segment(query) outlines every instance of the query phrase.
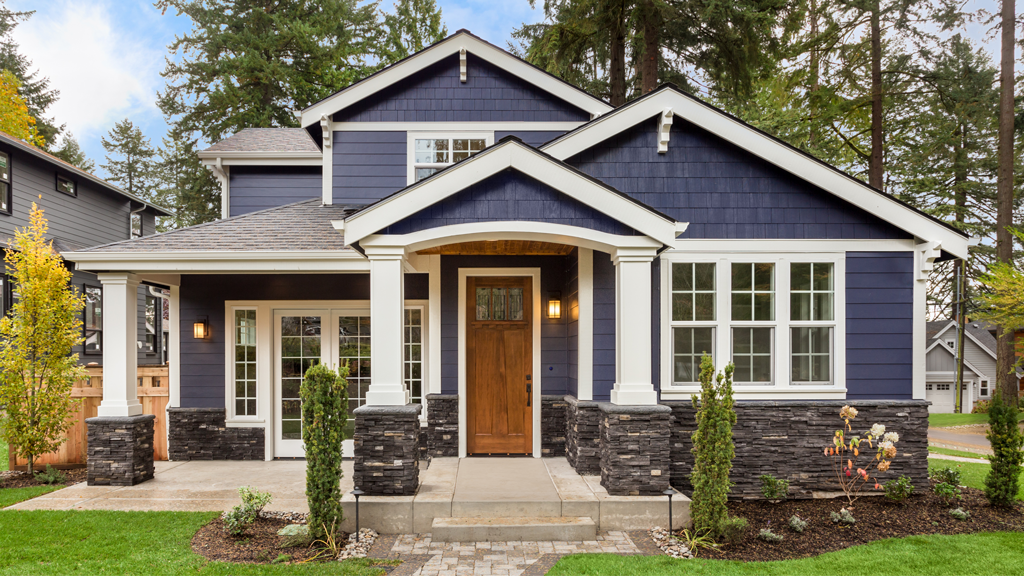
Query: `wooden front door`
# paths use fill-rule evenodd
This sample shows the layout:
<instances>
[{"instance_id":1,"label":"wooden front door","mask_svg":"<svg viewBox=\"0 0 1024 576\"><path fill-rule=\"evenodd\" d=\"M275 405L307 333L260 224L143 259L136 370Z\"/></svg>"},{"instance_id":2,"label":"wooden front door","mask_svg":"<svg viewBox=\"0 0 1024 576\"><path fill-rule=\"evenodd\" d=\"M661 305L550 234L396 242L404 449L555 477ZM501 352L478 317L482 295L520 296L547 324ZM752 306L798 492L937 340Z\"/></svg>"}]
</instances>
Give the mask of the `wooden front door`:
<instances>
[{"instance_id":1,"label":"wooden front door","mask_svg":"<svg viewBox=\"0 0 1024 576\"><path fill-rule=\"evenodd\" d=\"M466 302L467 450L468 454L531 454L533 450L532 432L533 392L532 277L468 277Z\"/></svg>"}]
</instances>

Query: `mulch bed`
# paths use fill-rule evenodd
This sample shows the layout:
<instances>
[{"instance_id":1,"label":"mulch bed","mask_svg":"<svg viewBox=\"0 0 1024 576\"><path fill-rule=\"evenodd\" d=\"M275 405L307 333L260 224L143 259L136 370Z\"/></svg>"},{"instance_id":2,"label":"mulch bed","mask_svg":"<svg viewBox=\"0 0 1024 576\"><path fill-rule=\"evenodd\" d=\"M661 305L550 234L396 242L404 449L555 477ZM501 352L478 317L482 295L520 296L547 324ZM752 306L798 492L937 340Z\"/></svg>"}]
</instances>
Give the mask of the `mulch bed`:
<instances>
[{"instance_id":1,"label":"mulch bed","mask_svg":"<svg viewBox=\"0 0 1024 576\"><path fill-rule=\"evenodd\" d=\"M284 520L260 517L249 529L245 536L235 537L226 532L223 520L219 516L196 532L191 542L193 551L211 560L217 561L243 563L272 563L282 555L291 556L286 562L299 562L313 558L318 554L319 549L306 546L287 548L280 548L282 538L277 532L292 523ZM326 554L320 557L324 561L335 561L335 557ZM339 537L347 540L348 534L343 534Z\"/></svg>"},{"instance_id":2,"label":"mulch bed","mask_svg":"<svg viewBox=\"0 0 1024 576\"><path fill-rule=\"evenodd\" d=\"M736 501L728 503L729 515L745 518L750 523L739 542L724 545L717 551L700 550L700 557L707 558L752 561L781 560L808 557L882 539L934 534L950 535L999 531L1024 531L1024 505L1018 504L1015 510L1004 510L990 507L982 490L962 487L963 499L951 506L945 503L931 492L918 491L901 506L879 496L862 497L849 508L857 522L850 526L835 524L830 520L830 512L837 512L846 505L846 498L787 501L775 504L764 501ZM768 543L755 537L763 527L785 537L781 543ZM794 514L809 523L802 534L788 528L788 521ZM949 515L949 510L958 507L970 512L970 518L964 522Z\"/></svg>"},{"instance_id":3,"label":"mulch bed","mask_svg":"<svg viewBox=\"0 0 1024 576\"><path fill-rule=\"evenodd\" d=\"M26 472L19 472L9 471L4 473L0 478L0 489L11 488L17 488L46 485L33 476L29 476ZM66 479L64 483L58 485L66 486L85 481L87 476L87 468L79 468L77 469L63 470Z\"/></svg>"}]
</instances>

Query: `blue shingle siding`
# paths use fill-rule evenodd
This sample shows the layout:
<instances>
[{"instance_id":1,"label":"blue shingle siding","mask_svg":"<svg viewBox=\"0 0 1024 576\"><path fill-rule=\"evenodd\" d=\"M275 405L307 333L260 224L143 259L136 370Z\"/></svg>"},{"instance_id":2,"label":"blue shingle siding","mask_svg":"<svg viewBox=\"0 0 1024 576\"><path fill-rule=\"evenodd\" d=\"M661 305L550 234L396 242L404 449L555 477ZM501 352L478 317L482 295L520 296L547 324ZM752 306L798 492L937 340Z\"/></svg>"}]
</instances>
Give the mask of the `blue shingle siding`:
<instances>
[{"instance_id":1,"label":"blue shingle siding","mask_svg":"<svg viewBox=\"0 0 1024 576\"><path fill-rule=\"evenodd\" d=\"M615 368L616 332L615 303L615 269L609 254L598 251L593 251L593 298L594 302L593 341L593 401L609 401L616 376Z\"/></svg>"},{"instance_id":2,"label":"blue shingle siding","mask_svg":"<svg viewBox=\"0 0 1024 576\"><path fill-rule=\"evenodd\" d=\"M548 292L562 291L564 301L567 256L441 256L441 386L443 394L458 394L458 314L459 268L541 268L540 297L542 310L538 310L541 318L541 348L540 353L542 394L566 394L568 387L568 375L567 314L563 313L559 319L549 319L545 312Z\"/></svg>"},{"instance_id":3,"label":"blue shingle siding","mask_svg":"<svg viewBox=\"0 0 1024 576\"><path fill-rule=\"evenodd\" d=\"M567 160L569 164L679 221L691 223L681 238L808 238L905 239L911 236L897 228L692 124L677 118L673 124L667 154L657 154L657 122L653 119L639 124Z\"/></svg>"},{"instance_id":4,"label":"blue shingle siding","mask_svg":"<svg viewBox=\"0 0 1024 576\"><path fill-rule=\"evenodd\" d=\"M334 122L438 122L491 121L590 121L590 114L471 54L467 54L467 82L460 82L459 58L457 53L408 77L333 115Z\"/></svg>"},{"instance_id":5,"label":"blue shingle siding","mask_svg":"<svg viewBox=\"0 0 1024 576\"><path fill-rule=\"evenodd\" d=\"M466 223L498 221L528 221L554 223L582 227L614 234L631 235L636 232L622 223L532 178L510 169L494 175L384 229L380 233L405 234L442 226Z\"/></svg>"},{"instance_id":6,"label":"blue shingle siding","mask_svg":"<svg viewBox=\"0 0 1024 576\"><path fill-rule=\"evenodd\" d=\"M273 167L251 166L232 166L230 170L230 215L235 216L291 203L302 200L322 197L321 171L320 167Z\"/></svg>"},{"instance_id":7,"label":"blue shingle siding","mask_svg":"<svg viewBox=\"0 0 1024 576\"><path fill-rule=\"evenodd\" d=\"M566 258L565 289L562 294L562 314L567 320L567 340L566 344L567 356L567 369L566 392L574 396L578 396L579 307L579 248L575 248Z\"/></svg>"},{"instance_id":8,"label":"blue shingle siding","mask_svg":"<svg viewBox=\"0 0 1024 576\"><path fill-rule=\"evenodd\" d=\"M514 136L531 146L537 147L564 134L562 131L538 131L520 130L518 131L495 131L494 136L494 142L497 143L503 138L509 136Z\"/></svg>"},{"instance_id":9,"label":"blue shingle siding","mask_svg":"<svg viewBox=\"0 0 1024 576\"><path fill-rule=\"evenodd\" d=\"M851 399L912 399L914 256L912 252L847 252L846 257L846 279L847 397Z\"/></svg>"},{"instance_id":10,"label":"blue shingle siding","mask_svg":"<svg viewBox=\"0 0 1024 576\"><path fill-rule=\"evenodd\" d=\"M338 131L333 134L333 202L340 204L370 204L407 186L407 133L403 131Z\"/></svg>"},{"instance_id":11,"label":"blue shingle siding","mask_svg":"<svg viewBox=\"0 0 1024 576\"><path fill-rule=\"evenodd\" d=\"M183 275L181 279L180 298L181 362L181 406L191 408L223 408L225 399L225 337L230 333L225 330L225 300L368 300L370 296L370 280L368 274L349 274L327 275L313 274L283 275ZM428 299L426 274L406 274L406 299ZM208 316L211 335L208 339L200 341L191 337L193 323L198 316Z\"/></svg>"}]
</instances>

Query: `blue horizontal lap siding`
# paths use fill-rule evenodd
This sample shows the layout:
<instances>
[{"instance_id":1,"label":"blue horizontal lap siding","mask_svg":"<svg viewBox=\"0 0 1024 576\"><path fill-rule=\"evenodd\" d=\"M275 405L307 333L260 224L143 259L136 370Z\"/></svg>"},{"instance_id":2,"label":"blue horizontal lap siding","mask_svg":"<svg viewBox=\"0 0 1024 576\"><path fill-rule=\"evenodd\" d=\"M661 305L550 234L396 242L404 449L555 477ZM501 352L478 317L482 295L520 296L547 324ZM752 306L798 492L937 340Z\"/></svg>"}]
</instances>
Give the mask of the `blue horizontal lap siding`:
<instances>
[{"instance_id":1,"label":"blue horizontal lap siding","mask_svg":"<svg viewBox=\"0 0 1024 576\"><path fill-rule=\"evenodd\" d=\"M529 221L562 224L586 228L614 234L633 235L635 231L616 220L540 182L513 170L506 170L469 187L443 200L384 229L380 233L395 234L405 234L432 228L457 224L496 221Z\"/></svg>"},{"instance_id":2,"label":"blue horizontal lap siding","mask_svg":"<svg viewBox=\"0 0 1024 576\"><path fill-rule=\"evenodd\" d=\"M333 134L333 197L335 202L341 204L371 204L407 186L407 133L403 131L338 131Z\"/></svg>"},{"instance_id":3,"label":"blue horizontal lap siding","mask_svg":"<svg viewBox=\"0 0 1024 576\"><path fill-rule=\"evenodd\" d=\"M479 121L590 121L588 113L473 55L467 54L467 82L460 82L459 55L453 55L406 78L335 114L333 118L335 122L452 122Z\"/></svg>"},{"instance_id":4,"label":"blue horizontal lap siding","mask_svg":"<svg viewBox=\"0 0 1024 576\"><path fill-rule=\"evenodd\" d=\"M562 131L541 131L519 130L517 131L495 131L494 138L495 143L508 136L515 136L530 146L537 147L564 134Z\"/></svg>"},{"instance_id":5,"label":"blue horizontal lap siding","mask_svg":"<svg viewBox=\"0 0 1024 576\"><path fill-rule=\"evenodd\" d=\"M609 254L594 250L593 255L593 332L593 401L609 401L616 376L615 356L616 344L615 293L615 269Z\"/></svg>"},{"instance_id":6,"label":"blue horizontal lap siding","mask_svg":"<svg viewBox=\"0 0 1024 576\"><path fill-rule=\"evenodd\" d=\"M798 178L738 147L677 117L672 127L668 153L657 154L657 124L654 119L643 122L568 159L568 163L647 205L689 225L680 238L808 238L906 239L910 235L855 206Z\"/></svg>"},{"instance_id":7,"label":"blue horizontal lap siding","mask_svg":"<svg viewBox=\"0 0 1024 576\"><path fill-rule=\"evenodd\" d=\"M571 254L566 257L565 289L562 295L562 315L567 318L567 333L566 337L567 365L566 393L578 397L578 361L579 339L579 248L574 248Z\"/></svg>"},{"instance_id":8,"label":"blue horizontal lap siding","mask_svg":"<svg viewBox=\"0 0 1024 576\"><path fill-rule=\"evenodd\" d=\"M236 216L322 196L321 168L317 167L278 167L232 166L230 172L230 216Z\"/></svg>"},{"instance_id":9,"label":"blue horizontal lap siding","mask_svg":"<svg viewBox=\"0 0 1024 576\"><path fill-rule=\"evenodd\" d=\"M846 252L846 365L847 397L851 399L912 399L914 257L912 252Z\"/></svg>"}]
</instances>

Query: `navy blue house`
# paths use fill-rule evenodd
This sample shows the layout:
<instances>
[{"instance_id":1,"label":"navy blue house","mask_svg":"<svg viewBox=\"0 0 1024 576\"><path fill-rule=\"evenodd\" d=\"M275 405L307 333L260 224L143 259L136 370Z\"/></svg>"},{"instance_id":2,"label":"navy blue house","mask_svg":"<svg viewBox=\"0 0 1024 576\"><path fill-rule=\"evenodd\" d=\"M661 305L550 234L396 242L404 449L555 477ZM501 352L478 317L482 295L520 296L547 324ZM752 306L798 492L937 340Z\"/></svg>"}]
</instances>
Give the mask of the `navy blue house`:
<instances>
[{"instance_id":1,"label":"navy blue house","mask_svg":"<svg viewBox=\"0 0 1024 576\"><path fill-rule=\"evenodd\" d=\"M731 363L738 412L736 494L756 491L756 476L767 471L790 477L797 493L809 496L827 481L827 471L786 469L820 452L845 404L858 406L865 417L901 431L902 466L919 473L926 464L925 284L934 261L966 256L967 239L961 232L669 85L616 108L462 31L301 111L301 128L245 129L199 154L223 185L223 218L213 223L89 249L69 255L83 271L103 271L112 283L154 282L169 287L172 312L170 458L270 459L303 456L298 385L306 366L348 364L355 483L369 494L414 494L420 456L465 458L488 453L564 458L581 474L598 474L610 494L651 494L688 483L689 439L702 356L710 356L719 371ZM137 417L137 402L130 387L104 399L110 417ZM105 349L105 362L124 363L130 375L136 356Z\"/></svg>"}]
</instances>

